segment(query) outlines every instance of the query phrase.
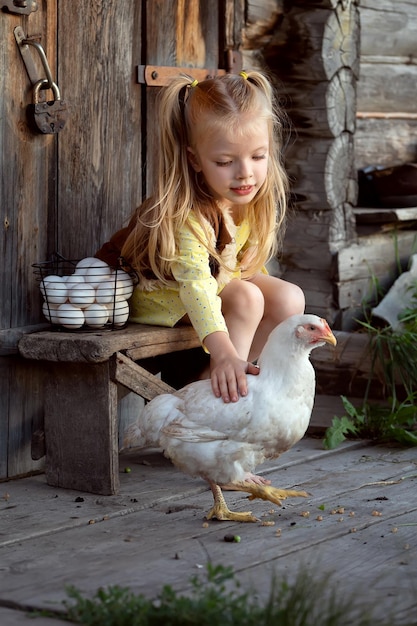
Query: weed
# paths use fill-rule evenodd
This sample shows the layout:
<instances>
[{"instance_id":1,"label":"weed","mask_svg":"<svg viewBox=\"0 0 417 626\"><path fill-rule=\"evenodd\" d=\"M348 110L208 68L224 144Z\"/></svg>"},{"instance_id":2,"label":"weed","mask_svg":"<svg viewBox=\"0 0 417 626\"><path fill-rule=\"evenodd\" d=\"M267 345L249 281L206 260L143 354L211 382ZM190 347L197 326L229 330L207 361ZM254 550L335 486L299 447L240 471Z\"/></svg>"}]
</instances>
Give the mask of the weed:
<instances>
[{"instance_id":1,"label":"weed","mask_svg":"<svg viewBox=\"0 0 417 626\"><path fill-rule=\"evenodd\" d=\"M362 606L357 599L331 585L330 575L320 578L302 568L291 586L285 578L280 583L273 578L268 599L262 604L254 593L240 591L240 586L231 567L215 566L208 563L206 577L202 580L196 576L191 578L191 591L186 595L179 594L170 586L165 586L155 599L148 599L141 595L136 595L129 589L116 586L98 590L93 598L86 598L73 586L67 590L70 600L64 601L65 614L60 613L60 618L89 626L271 626L368 626L377 622L372 610ZM386 621L378 617L378 626L395 626L392 616Z\"/></svg>"},{"instance_id":2,"label":"weed","mask_svg":"<svg viewBox=\"0 0 417 626\"><path fill-rule=\"evenodd\" d=\"M371 363L371 370L362 406L359 410L351 404L346 397L342 396L342 401L347 415L333 418L332 424L326 431L324 439L324 447L328 449L335 447L348 437L356 437L376 439L384 441L395 441L403 445L417 445L417 286L413 295L411 307L405 310L401 316L402 330L394 332L391 327L378 328L368 320L359 322L368 333L370 339ZM369 396L371 381L378 376L383 388L385 402L376 404L369 401Z\"/></svg>"}]
</instances>

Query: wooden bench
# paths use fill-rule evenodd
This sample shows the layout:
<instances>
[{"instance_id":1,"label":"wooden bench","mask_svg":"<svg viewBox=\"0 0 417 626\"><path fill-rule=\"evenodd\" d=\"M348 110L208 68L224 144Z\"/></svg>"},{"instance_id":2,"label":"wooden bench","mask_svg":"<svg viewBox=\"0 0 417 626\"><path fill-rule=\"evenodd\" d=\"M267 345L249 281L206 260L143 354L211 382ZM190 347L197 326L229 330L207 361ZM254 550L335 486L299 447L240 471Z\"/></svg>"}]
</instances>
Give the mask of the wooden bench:
<instances>
[{"instance_id":1,"label":"wooden bench","mask_svg":"<svg viewBox=\"0 0 417 626\"><path fill-rule=\"evenodd\" d=\"M119 483L118 403L128 389L148 401L160 393L172 392L173 388L156 375L158 371L158 356L174 356L170 368L181 369L178 353L198 347L200 343L193 328L188 326L169 328L130 324L125 329L114 331L80 332L64 332L46 330L23 335L18 344L19 352L23 357L37 361L47 368L47 380L45 392L45 433L46 455L45 467L46 479L49 485L105 495L118 493ZM324 409L320 399L341 394L362 396L371 371L367 334L335 332L338 342L336 348L325 346L313 352L311 359L317 374L316 404L318 411Z\"/></svg>"},{"instance_id":2,"label":"wooden bench","mask_svg":"<svg viewBox=\"0 0 417 626\"><path fill-rule=\"evenodd\" d=\"M18 344L19 353L26 358L47 363L48 372L45 393L45 435L46 451L45 470L47 483L54 486L106 495L117 494L119 485L118 402L127 389L148 400L163 392L170 392L174 389L136 361L150 364L154 357L198 347L200 343L193 328L188 326L168 328L130 324L122 330L106 330L94 332L64 332L49 330L23 335Z\"/></svg>"}]
</instances>

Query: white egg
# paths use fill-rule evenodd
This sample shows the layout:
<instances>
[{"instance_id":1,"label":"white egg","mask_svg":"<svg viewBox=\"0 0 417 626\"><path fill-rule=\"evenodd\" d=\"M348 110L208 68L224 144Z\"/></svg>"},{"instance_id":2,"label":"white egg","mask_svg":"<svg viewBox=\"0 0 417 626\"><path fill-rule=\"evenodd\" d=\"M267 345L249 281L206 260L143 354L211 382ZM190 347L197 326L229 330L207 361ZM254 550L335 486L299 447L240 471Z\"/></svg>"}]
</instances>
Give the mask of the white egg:
<instances>
[{"instance_id":1,"label":"white egg","mask_svg":"<svg viewBox=\"0 0 417 626\"><path fill-rule=\"evenodd\" d=\"M68 295L67 288L65 282L61 277L53 277L53 280L48 280L44 279L44 296L49 304L61 304L66 302ZM59 278L59 280L55 279Z\"/></svg>"},{"instance_id":2,"label":"white egg","mask_svg":"<svg viewBox=\"0 0 417 626\"><path fill-rule=\"evenodd\" d=\"M74 286L70 289L68 294L70 303L77 306L81 308L86 308L95 301L95 290L93 286L86 283L81 283Z\"/></svg>"},{"instance_id":3,"label":"white egg","mask_svg":"<svg viewBox=\"0 0 417 626\"><path fill-rule=\"evenodd\" d=\"M116 286L116 295L121 296L126 300L130 298L133 292L134 287L132 278L129 274L122 270L117 270L113 273L112 280L115 280Z\"/></svg>"},{"instance_id":4,"label":"white egg","mask_svg":"<svg viewBox=\"0 0 417 626\"><path fill-rule=\"evenodd\" d=\"M76 269L84 268L86 267L90 267L93 262L97 260L95 257L87 257L78 261L76 265Z\"/></svg>"},{"instance_id":5,"label":"white egg","mask_svg":"<svg viewBox=\"0 0 417 626\"><path fill-rule=\"evenodd\" d=\"M109 316L109 312L106 306L98 303L94 303L87 307L84 311L85 321L88 326L93 327L103 327L107 323Z\"/></svg>"},{"instance_id":6,"label":"white egg","mask_svg":"<svg viewBox=\"0 0 417 626\"><path fill-rule=\"evenodd\" d=\"M53 282L60 283L64 282L64 277L63 277L56 275L51 275L43 277L40 283L40 289L43 296L45 297L45 293L46 285L49 282Z\"/></svg>"},{"instance_id":7,"label":"white egg","mask_svg":"<svg viewBox=\"0 0 417 626\"><path fill-rule=\"evenodd\" d=\"M96 288L103 282L111 280L110 268L106 264L106 267L92 267L87 269L84 278L86 282L92 285Z\"/></svg>"},{"instance_id":8,"label":"white egg","mask_svg":"<svg viewBox=\"0 0 417 626\"><path fill-rule=\"evenodd\" d=\"M66 285L68 290L69 290L74 286L81 283L85 283L83 275L76 274L72 274L66 277Z\"/></svg>"},{"instance_id":9,"label":"white egg","mask_svg":"<svg viewBox=\"0 0 417 626\"><path fill-rule=\"evenodd\" d=\"M42 307L42 311L44 316L47 320L53 324L59 324L58 313L58 305L51 304L47 302L44 302Z\"/></svg>"},{"instance_id":10,"label":"white egg","mask_svg":"<svg viewBox=\"0 0 417 626\"><path fill-rule=\"evenodd\" d=\"M66 328L72 329L76 329L82 327L84 323L85 319L83 311L80 308L76 307L69 303L66 303L59 306L57 312L59 323Z\"/></svg>"},{"instance_id":11,"label":"white egg","mask_svg":"<svg viewBox=\"0 0 417 626\"><path fill-rule=\"evenodd\" d=\"M109 280L101 283L97 286L96 291L96 302L101 304L105 304L112 303L115 299L115 285L114 281Z\"/></svg>"},{"instance_id":12,"label":"white egg","mask_svg":"<svg viewBox=\"0 0 417 626\"><path fill-rule=\"evenodd\" d=\"M129 306L128 302L124 300L120 300L108 305L107 306L109 313L109 321L116 326L123 326L127 322L129 315Z\"/></svg>"}]
</instances>

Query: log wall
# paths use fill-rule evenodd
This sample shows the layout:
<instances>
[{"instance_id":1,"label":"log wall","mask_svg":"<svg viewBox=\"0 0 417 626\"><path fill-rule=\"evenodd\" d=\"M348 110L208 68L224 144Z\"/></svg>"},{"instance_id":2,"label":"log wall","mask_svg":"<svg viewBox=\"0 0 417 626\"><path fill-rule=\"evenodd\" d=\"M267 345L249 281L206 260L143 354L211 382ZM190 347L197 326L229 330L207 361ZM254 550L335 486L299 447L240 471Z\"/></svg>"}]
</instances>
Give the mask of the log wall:
<instances>
[{"instance_id":1,"label":"log wall","mask_svg":"<svg viewBox=\"0 0 417 626\"><path fill-rule=\"evenodd\" d=\"M369 165L390 166L417 160L417 2L413 0L382 0L377 3L372 0L360 0L361 36L360 77L357 83L357 118L354 147L355 165L358 169ZM376 287L384 290L390 287L398 275L400 266L405 270L410 255L416 252L417 233L414 221L410 218L394 222L388 210L380 212L373 225L369 222L365 227L359 220L357 226L358 238L340 251L335 260L335 287L341 327L350 328L352 318L361 317L364 303L376 303L377 294Z\"/></svg>"},{"instance_id":2,"label":"log wall","mask_svg":"<svg viewBox=\"0 0 417 626\"><path fill-rule=\"evenodd\" d=\"M360 0L361 32L360 79L358 83L358 116L355 140L355 156L358 167L375 164L388 166L404 162L417 160L417 2L404 0L382 0L377 3L372 0Z\"/></svg>"},{"instance_id":3,"label":"log wall","mask_svg":"<svg viewBox=\"0 0 417 626\"><path fill-rule=\"evenodd\" d=\"M283 254L280 259L283 277L302 286L306 297L308 311L327 317L333 324L338 313L335 300L333 262L335 253L355 237L353 207L356 202L357 190L354 150L354 137L356 122L356 85L359 75L359 44L360 26L357 2L336 0L306 1L297 0L286 5L280 22L264 51L265 61L279 79L283 103L291 122L291 139L285 154L287 168L291 179L293 206L286 235Z\"/></svg>"}]
</instances>

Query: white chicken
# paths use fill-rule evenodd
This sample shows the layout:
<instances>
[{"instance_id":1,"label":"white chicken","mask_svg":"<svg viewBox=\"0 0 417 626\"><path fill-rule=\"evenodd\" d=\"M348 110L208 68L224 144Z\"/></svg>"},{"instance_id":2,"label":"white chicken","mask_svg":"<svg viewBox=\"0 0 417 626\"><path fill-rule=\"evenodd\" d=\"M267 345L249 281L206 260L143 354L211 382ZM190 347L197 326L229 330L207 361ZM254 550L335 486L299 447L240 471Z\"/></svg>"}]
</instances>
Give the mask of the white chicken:
<instances>
[{"instance_id":1,"label":"white chicken","mask_svg":"<svg viewBox=\"0 0 417 626\"><path fill-rule=\"evenodd\" d=\"M315 393L315 371L309 359L312 350L327 343L336 345L336 340L326 321L315 315L293 315L277 326L271 333L258 361L260 369L259 375L249 377L247 396L242 397L235 403L225 403L213 394L210 380L196 381L173 393L159 395L146 405L137 422L129 430L125 441L128 447L159 445L175 466L191 476L198 476L209 482L214 498L214 505L206 517L243 522L258 521L250 512L234 512L229 510L222 494L221 485L249 493L249 499L260 498L279 505L284 498L295 496L308 496L305 492L279 489L245 480L255 467L266 460L276 458L300 440L307 430L313 406Z\"/></svg>"}]
</instances>

